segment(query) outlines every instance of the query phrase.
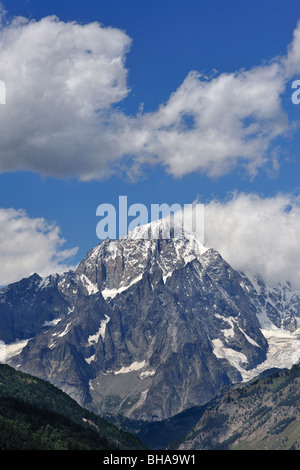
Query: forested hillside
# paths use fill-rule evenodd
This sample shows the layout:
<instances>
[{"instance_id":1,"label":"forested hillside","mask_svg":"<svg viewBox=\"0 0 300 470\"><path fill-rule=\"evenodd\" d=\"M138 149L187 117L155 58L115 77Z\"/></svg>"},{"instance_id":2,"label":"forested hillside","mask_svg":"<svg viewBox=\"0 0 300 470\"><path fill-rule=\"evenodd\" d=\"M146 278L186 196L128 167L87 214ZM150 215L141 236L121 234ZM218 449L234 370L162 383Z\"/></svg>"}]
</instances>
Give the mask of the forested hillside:
<instances>
[{"instance_id":1,"label":"forested hillside","mask_svg":"<svg viewBox=\"0 0 300 470\"><path fill-rule=\"evenodd\" d=\"M70 397L49 383L15 370L9 366L0 364L0 450L23 450L27 449L42 450L84 450L95 449L102 450L107 449L111 450L120 449L141 449L145 448L138 439L124 432L93 413L81 407Z\"/></svg>"}]
</instances>

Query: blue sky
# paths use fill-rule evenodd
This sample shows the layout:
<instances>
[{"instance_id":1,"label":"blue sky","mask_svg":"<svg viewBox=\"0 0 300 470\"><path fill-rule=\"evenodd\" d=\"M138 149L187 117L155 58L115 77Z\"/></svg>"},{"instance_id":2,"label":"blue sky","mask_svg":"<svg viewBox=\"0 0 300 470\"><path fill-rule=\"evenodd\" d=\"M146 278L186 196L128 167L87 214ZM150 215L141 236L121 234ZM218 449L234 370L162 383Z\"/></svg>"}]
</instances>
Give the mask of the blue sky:
<instances>
[{"instance_id":1,"label":"blue sky","mask_svg":"<svg viewBox=\"0 0 300 470\"><path fill-rule=\"evenodd\" d=\"M233 253L249 253L248 257L238 256L246 266L250 258L258 261L252 268L268 272L274 271L274 266L263 267L259 262L263 257L257 246L269 245L272 236L274 253L281 253L284 274L291 271L298 281L298 256L291 255L297 248L299 217L300 132L297 128L300 110L291 100L293 80L300 79L297 36L293 38L300 16L300 2L289 0L232 1L154 0L67 1L7 0L2 3L4 10L0 40L0 79L4 80L7 88L7 103L0 106L0 200L3 232L0 247L3 271L0 284L16 280L34 270L43 274L62 266L73 266L99 241L96 236L96 207L104 202L117 205L119 195L127 195L129 204L137 202L149 206L154 203L190 203L196 199L209 207L207 241L234 263ZM241 229L231 246L221 236L222 228L214 223L222 219L211 205L216 198L219 202L219 212L233 214L225 233L241 219ZM274 226L269 223L271 216L284 231L274 240ZM253 236L249 242L244 217L255 220L250 231ZM35 263L28 262L32 258L36 242L41 254ZM84 27L96 22L100 24L92 30ZM69 88L71 100L64 93L66 83ZM251 122L254 130L245 131ZM246 194L248 199L241 200L240 194ZM95 62L90 61L87 55L93 55ZM235 205L230 195L235 192ZM27 18L17 22L14 17ZM290 250L285 249L292 239Z\"/></svg>"}]
</instances>

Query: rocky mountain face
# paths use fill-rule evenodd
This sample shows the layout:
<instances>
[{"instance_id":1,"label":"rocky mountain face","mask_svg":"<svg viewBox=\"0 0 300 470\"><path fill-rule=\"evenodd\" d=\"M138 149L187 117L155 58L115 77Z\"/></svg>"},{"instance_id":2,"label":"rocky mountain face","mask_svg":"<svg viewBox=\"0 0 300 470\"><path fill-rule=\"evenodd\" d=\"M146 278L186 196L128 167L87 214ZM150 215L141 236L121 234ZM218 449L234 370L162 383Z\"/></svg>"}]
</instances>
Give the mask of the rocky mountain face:
<instances>
[{"instance_id":1,"label":"rocky mountain face","mask_svg":"<svg viewBox=\"0 0 300 470\"><path fill-rule=\"evenodd\" d=\"M140 238L142 228L138 228L132 237L105 241L90 251L75 271L43 278L35 275L0 290L0 339L6 343L7 362L17 369L49 381L77 400L81 404L103 415L118 414L132 418L152 421L165 419L193 406L198 406L207 402L224 386L250 378L271 365L273 359L280 362L296 361L297 349L296 332L300 314L300 295L288 285L269 287L261 278L237 272L213 249L207 249L192 237L149 240ZM286 340L284 349L282 334Z\"/></svg>"}]
</instances>

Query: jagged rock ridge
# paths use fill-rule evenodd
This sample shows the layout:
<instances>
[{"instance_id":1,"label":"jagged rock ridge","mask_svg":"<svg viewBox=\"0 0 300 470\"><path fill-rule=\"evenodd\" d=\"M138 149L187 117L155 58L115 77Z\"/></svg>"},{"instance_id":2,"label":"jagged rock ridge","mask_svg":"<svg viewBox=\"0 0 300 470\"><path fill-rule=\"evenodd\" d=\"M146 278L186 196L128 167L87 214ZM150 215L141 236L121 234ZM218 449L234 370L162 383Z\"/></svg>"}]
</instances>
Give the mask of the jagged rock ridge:
<instances>
[{"instance_id":1,"label":"jagged rock ridge","mask_svg":"<svg viewBox=\"0 0 300 470\"><path fill-rule=\"evenodd\" d=\"M102 414L122 414L132 418L150 420L165 419L187 408L207 402L224 386L254 376L257 370L268 366L269 346L259 318L266 320L280 331L295 330L300 312L298 294L290 295L290 306L270 300L271 291L261 282L260 286L244 274L236 271L214 250L205 248L190 235L182 239L146 240L137 237L105 241L89 252L76 271L43 279L36 275L0 290L0 339L12 345L6 348L11 353L10 364L23 371L50 381L82 404ZM18 355L13 347L17 340L27 340L26 345Z\"/></svg>"}]
</instances>

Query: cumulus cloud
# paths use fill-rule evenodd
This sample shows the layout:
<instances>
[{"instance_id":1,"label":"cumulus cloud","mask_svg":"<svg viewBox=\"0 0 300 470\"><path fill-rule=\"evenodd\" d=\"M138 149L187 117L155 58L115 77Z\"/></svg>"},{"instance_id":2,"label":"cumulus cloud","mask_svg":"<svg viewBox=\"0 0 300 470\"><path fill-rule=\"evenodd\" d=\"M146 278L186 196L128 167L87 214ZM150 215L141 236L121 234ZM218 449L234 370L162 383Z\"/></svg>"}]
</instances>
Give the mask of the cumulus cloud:
<instances>
[{"instance_id":1,"label":"cumulus cloud","mask_svg":"<svg viewBox=\"0 0 300 470\"><path fill-rule=\"evenodd\" d=\"M282 96L292 75L299 71L300 41L300 25L295 29L293 40L284 56L248 70L240 70L205 78L200 72L191 71L181 85L155 112L147 113L141 109L135 116L128 116L117 107L129 94L125 61L132 41L126 33L116 28L105 27L96 22L82 25L75 22L64 22L53 16L36 21L18 17L9 23L2 22L0 34L0 78L5 81L7 88L6 106L0 106L0 171L29 170L45 175L51 174L60 177L75 177L86 181L101 178L117 170L137 174L145 164L161 165L175 177L197 171L212 176L221 176L241 164L245 165L253 176L262 165L272 161L272 147L278 136L283 136L292 127L282 107Z\"/></svg>"},{"instance_id":2,"label":"cumulus cloud","mask_svg":"<svg viewBox=\"0 0 300 470\"><path fill-rule=\"evenodd\" d=\"M284 92L284 84L279 65L275 63L269 66L258 67L249 71L242 71L230 74L222 74L215 78L208 80L202 77L199 73L191 72L180 87L170 98L166 105L161 106L157 112L144 116L141 122L141 130L151 128L151 132L145 133L144 148L144 155L155 155L158 162L163 163L171 175L178 176L200 170L210 176L220 176L235 167L239 161L246 164L251 174L268 159L267 153L273 140L286 132L289 127L288 119L281 107L280 95Z\"/></svg>"},{"instance_id":3,"label":"cumulus cloud","mask_svg":"<svg viewBox=\"0 0 300 470\"><path fill-rule=\"evenodd\" d=\"M281 59L287 79L289 79L300 72L300 19L293 33L293 38L292 42L288 46L287 55Z\"/></svg>"},{"instance_id":4,"label":"cumulus cloud","mask_svg":"<svg viewBox=\"0 0 300 470\"><path fill-rule=\"evenodd\" d=\"M239 270L261 274L266 280L284 282L289 281L294 285L300 288L300 254L299 250L300 228L300 197L287 194L279 194L273 197L261 197L257 195L236 193L226 201L212 201L205 206L205 245L216 249L232 267Z\"/></svg>"},{"instance_id":5,"label":"cumulus cloud","mask_svg":"<svg viewBox=\"0 0 300 470\"><path fill-rule=\"evenodd\" d=\"M39 21L29 21L24 18L16 18L10 23L3 26L0 32L0 75L6 86L6 105L0 108L0 170L5 171L20 169L30 170L43 174L53 174L59 177L78 177L85 179L96 177L105 170L107 161L121 156L120 141L115 132L115 117L110 115L111 107L126 97L129 91L127 87L127 71L124 65L125 56L132 41L126 34L116 28L106 28L97 23L82 25L72 22L62 22L55 16L43 18Z\"/></svg>"},{"instance_id":6,"label":"cumulus cloud","mask_svg":"<svg viewBox=\"0 0 300 470\"><path fill-rule=\"evenodd\" d=\"M216 76L206 77L195 71L190 72L184 81L170 97L166 104L162 104L156 112L140 115L135 123L136 160L141 163L146 162L162 164L170 174L176 177L199 171L211 177L220 177L242 163L253 177L264 164L268 173L279 166L278 159L273 156L278 153L276 137L290 137L297 127L298 123L290 122L287 114L282 105L282 98L292 77L300 71L300 21L294 32L293 39L284 56L276 57L271 61L247 70L240 70L230 73L222 73Z\"/></svg>"},{"instance_id":7,"label":"cumulus cloud","mask_svg":"<svg viewBox=\"0 0 300 470\"><path fill-rule=\"evenodd\" d=\"M77 253L78 248L68 249L62 249L62 245L66 242L61 236L59 227L55 224L51 224L43 218L31 218L22 210L0 208L0 264L1 268L0 275L0 285L5 285L9 283L17 281L34 273L44 276L55 273L61 273L74 267L69 264L70 260Z\"/></svg>"}]
</instances>

